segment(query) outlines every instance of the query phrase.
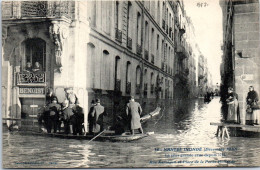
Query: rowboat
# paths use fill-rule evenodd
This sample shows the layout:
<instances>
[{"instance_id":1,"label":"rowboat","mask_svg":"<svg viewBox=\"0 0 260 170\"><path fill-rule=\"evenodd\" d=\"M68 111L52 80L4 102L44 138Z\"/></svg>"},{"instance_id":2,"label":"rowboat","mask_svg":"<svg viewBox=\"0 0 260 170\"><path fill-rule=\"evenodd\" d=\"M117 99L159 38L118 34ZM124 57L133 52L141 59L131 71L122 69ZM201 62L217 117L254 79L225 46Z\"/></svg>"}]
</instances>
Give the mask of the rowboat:
<instances>
[{"instance_id":1,"label":"rowboat","mask_svg":"<svg viewBox=\"0 0 260 170\"><path fill-rule=\"evenodd\" d=\"M154 117L160 114L161 108L159 107L157 107L154 111L141 117L141 123L143 123L152 118L153 117Z\"/></svg>"},{"instance_id":2,"label":"rowboat","mask_svg":"<svg viewBox=\"0 0 260 170\"><path fill-rule=\"evenodd\" d=\"M150 132L143 134L137 134L131 135L130 133L126 133L121 135L114 135L116 134L112 131L107 131L107 132L100 136L95 139L99 141L103 141L122 142L129 142L141 139L147 137L152 133ZM31 132L20 132L21 135L28 135L41 136L52 137L56 137L66 139L71 139L86 140L90 140L95 136L91 135L74 135L70 134L54 133L49 133Z\"/></svg>"}]
</instances>

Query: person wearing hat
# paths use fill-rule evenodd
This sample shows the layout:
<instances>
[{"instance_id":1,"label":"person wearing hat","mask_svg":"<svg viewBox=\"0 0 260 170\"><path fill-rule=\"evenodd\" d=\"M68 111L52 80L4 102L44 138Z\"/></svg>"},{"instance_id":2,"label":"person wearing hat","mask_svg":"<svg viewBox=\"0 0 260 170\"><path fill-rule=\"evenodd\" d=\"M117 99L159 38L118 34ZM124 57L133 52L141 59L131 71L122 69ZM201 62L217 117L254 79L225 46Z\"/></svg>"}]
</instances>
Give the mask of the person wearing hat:
<instances>
[{"instance_id":1,"label":"person wearing hat","mask_svg":"<svg viewBox=\"0 0 260 170\"><path fill-rule=\"evenodd\" d=\"M259 102L258 104L259 98L257 92L255 91L253 86L250 86L249 88L249 92L248 92L246 100L247 104L246 115L246 124L254 125L255 123L256 125L260 124L260 120L258 119L260 119Z\"/></svg>"},{"instance_id":2,"label":"person wearing hat","mask_svg":"<svg viewBox=\"0 0 260 170\"><path fill-rule=\"evenodd\" d=\"M51 101L55 98L58 104L58 99L56 95L54 93L52 88L50 88L49 87L48 92L46 95L46 103L47 105L53 102Z\"/></svg>"},{"instance_id":3,"label":"person wearing hat","mask_svg":"<svg viewBox=\"0 0 260 170\"><path fill-rule=\"evenodd\" d=\"M136 129L140 130L138 131L143 134L143 130L141 126L140 120L140 116L142 112L142 109L139 103L135 101L133 96L131 96L131 98L128 104L127 103L126 112L127 115L131 121L130 126L131 124L131 132L133 136L134 134L134 130Z\"/></svg>"},{"instance_id":4,"label":"person wearing hat","mask_svg":"<svg viewBox=\"0 0 260 170\"><path fill-rule=\"evenodd\" d=\"M94 107L92 113L91 111L91 116L93 119L93 127L92 132L94 133L98 133L104 129L103 126L103 116L107 115L106 112L105 107L100 104L100 99L96 99L96 105Z\"/></svg>"},{"instance_id":5,"label":"person wearing hat","mask_svg":"<svg viewBox=\"0 0 260 170\"><path fill-rule=\"evenodd\" d=\"M47 132L50 133L51 133L52 127L53 129L55 134L57 131L57 127L59 119L59 113L61 109L60 105L57 102L56 98L53 98L51 103L46 107L46 111L49 112L49 118L50 118L49 122L47 126Z\"/></svg>"},{"instance_id":6,"label":"person wearing hat","mask_svg":"<svg viewBox=\"0 0 260 170\"><path fill-rule=\"evenodd\" d=\"M66 100L62 103L62 112L64 124L64 132L65 134L69 134L70 132L70 126L72 126L72 124L70 120L74 113L73 114L72 108L69 107L69 102L70 101Z\"/></svg>"},{"instance_id":7,"label":"person wearing hat","mask_svg":"<svg viewBox=\"0 0 260 170\"><path fill-rule=\"evenodd\" d=\"M228 105L228 109L227 120L228 123L240 123L240 118L238 106L238 96L234 91L232 87L229 87L228 90L228 96L226 101Z\"/></svg>"},{"instance_id":8,"label":"person wearing hat","mask_svg":"<svg viewBox=\"0 0 260 170\"><path fill-rule=\"evenodd\" d=\"M71 118L72 127L73 131L73 135L78 135L76 134L82 135L83 130L84 116L84 112L82 107L78 105L76 105L72 108L72 112L74 113L72 117Z\"/></svg>"},{"instance_id":9,"label":"person wearing hat","mask_svg":"<svg viewBox=\"0 0 260 170\"><path fill-rule=\"evenodd\" d=\"M88 116L89 130L89 134L93 135L93 131L94 129L93 130L94 125L94 121L95 123L94 119L95 118L91 115L94 109L95 104L96 106L95 100L92 100L91 102L91 106L89 112L88 111Z\"/></svg>"}]
</instances>

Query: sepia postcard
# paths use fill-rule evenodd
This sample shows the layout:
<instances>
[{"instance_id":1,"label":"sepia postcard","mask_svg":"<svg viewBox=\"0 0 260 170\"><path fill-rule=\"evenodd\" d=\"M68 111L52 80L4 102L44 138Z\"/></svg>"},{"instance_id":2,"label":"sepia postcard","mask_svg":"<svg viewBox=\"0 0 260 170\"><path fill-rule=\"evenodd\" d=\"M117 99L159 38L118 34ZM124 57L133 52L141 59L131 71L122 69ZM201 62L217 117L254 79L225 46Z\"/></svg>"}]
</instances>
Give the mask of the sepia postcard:
<instances>
[{"instance_id":1,"label":"sepia postcard","mask_svg":"<svg viewBox=\"0 0 260 170\"><path fill-rule=\"evenodd\" d=\"M259 100L260 86L260 53L259 0L101 0L51 0L47 1L37 0L21 1L1 0L2 49L1 76L2 86L1 90L2 138L2 168L144 168L181 167L260 167L260 104Z\"/></svg>"}]
</instances>

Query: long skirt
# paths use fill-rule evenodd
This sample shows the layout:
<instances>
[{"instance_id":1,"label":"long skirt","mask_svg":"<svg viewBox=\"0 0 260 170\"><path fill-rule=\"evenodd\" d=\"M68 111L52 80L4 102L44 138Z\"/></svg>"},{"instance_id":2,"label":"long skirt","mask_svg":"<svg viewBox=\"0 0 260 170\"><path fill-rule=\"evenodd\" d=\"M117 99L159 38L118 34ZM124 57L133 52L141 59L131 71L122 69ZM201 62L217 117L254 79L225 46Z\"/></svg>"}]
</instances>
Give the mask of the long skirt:
<instances>
[{"instance_id":1,"label":"long skirt","mask_svg":"<svg viewBox=\"0 0 260 170\"><path fill-rule=\"evenodd\" d=\"M260 109L256 109L258 110L254 110L251 112L246 114L246 120L248 123L246 124L260 124Z\"/></svg>"},{"instance_id":2,"label":"long skirt","mask_svg":"<svg viewBox=\"0 0 260 170\"><path fill-rule=\"evenodd\" d=\"M240 119L239 121L238 110L238 103L236 99L235 101L229 104L228 105L228 109L227 122L232 123L239 123Z\"/></svg>"}]
</instances>

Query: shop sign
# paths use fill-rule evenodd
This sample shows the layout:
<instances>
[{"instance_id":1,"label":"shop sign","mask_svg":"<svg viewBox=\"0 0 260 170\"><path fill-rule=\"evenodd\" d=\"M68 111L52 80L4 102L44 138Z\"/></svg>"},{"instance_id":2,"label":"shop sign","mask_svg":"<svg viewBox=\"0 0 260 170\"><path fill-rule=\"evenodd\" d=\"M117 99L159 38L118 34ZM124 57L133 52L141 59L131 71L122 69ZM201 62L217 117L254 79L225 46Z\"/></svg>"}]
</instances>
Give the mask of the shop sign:
<instances>
[{"instance_id":1,"label":"shop sign","mask_svg":"<svg viewBox=\"0 0 260 170\"><path fill-rule=\"evenodd\" d=\"M19 89L19 93L22 94L45 94L45 88L41 87L20 87Z\"/></svg>"}]
</instances>

